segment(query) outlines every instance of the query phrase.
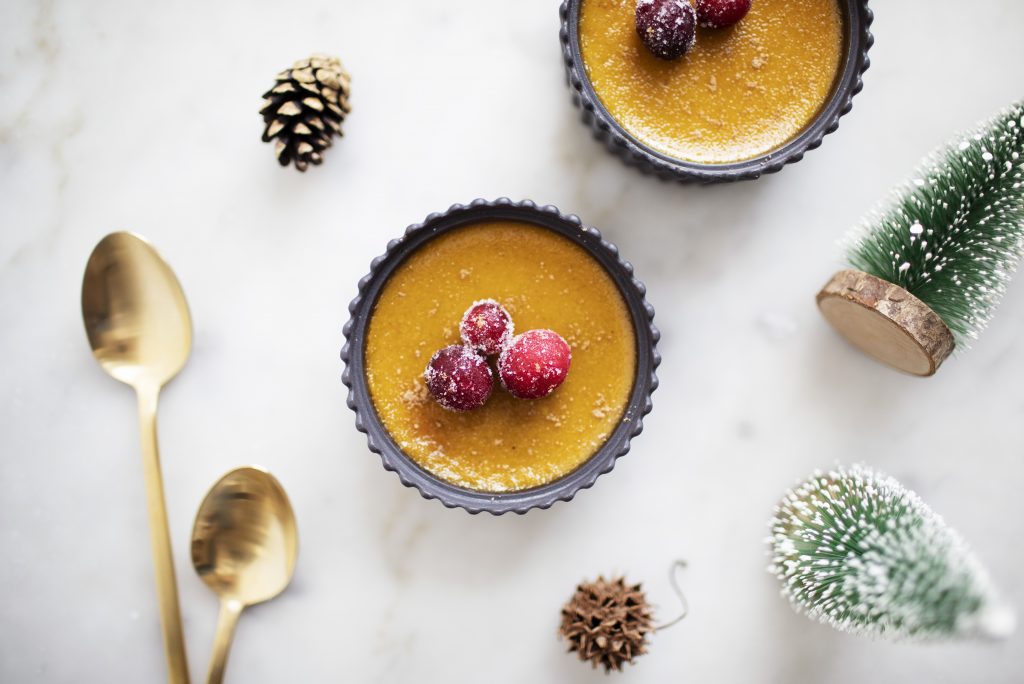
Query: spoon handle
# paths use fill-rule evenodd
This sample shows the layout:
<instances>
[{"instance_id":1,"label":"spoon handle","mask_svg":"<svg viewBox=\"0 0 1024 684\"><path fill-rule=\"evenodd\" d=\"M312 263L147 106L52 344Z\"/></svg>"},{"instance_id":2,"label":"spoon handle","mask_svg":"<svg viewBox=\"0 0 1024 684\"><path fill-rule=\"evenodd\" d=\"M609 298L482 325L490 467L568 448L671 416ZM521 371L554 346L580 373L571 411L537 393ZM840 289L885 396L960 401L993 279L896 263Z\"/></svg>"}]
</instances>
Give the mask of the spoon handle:
<instances>
[{"instance_id":1,"label":"spoon handle","mask_svg":"<svg viewBox=\"0 0 1024 684\"><path fill-rule=\"evenodd\" d=\"M237 600L226 599L221 601L212 655L207 678L207 684L221 684L225 670L229 649L232 642L236 625L244 606Z\"/></svg>"},{"instance_id":2,"label":"spoon handle","mask_svg":"<svg viewBox=\"0 0 1024 684\"><path fill-rule=\"evenodd\" d=\"M138 394L139 416L148 514L162 630L170 684L189 684L189 677L169 532L156 431L156 414L159 389L140 388Z\"/></svg>"}]
</instances>

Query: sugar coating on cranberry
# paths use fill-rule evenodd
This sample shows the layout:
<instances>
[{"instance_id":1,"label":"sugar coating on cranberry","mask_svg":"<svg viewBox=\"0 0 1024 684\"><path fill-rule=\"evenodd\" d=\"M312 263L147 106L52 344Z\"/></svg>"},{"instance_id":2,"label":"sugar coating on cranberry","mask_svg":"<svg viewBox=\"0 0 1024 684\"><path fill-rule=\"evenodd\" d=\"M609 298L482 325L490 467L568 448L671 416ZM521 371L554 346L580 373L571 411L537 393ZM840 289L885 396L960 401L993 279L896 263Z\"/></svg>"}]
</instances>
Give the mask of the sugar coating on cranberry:
<instances>
[{"instance_id":1,"label":"sugar coating on cranberry","mask_svg":"<svg viewBox=\"0 0 1024 684\"><path fill-rule=\"evenodd\" d=\"M713 28L724 28L732 25L743 19L750 9L752 4L752 0L696 0L696 11L699 24L704 27Z\"/></svg>"},{"instance_id":2,"label":"sugar coating on cranberry","mask_svg":"<svg viewBox=\"0 0 1024 684\"><path fill-rule=\"evenodd\" d=\"M518 398L533 399L547 396L563 383L566 378L571 364L571 350L568 344L560 335L550 330L529 330L515 337L500 355L498 363L498 371L502 384L509 393Z\"/></svg>"},{"instance_id":3,"label":"sugar coating on cranberry","mask_svg":"<svg viewBox=\"0 0 1024 684\"><path fill-rule=\"evenodd\" d=\"M427 388L436 401L444 408L455 411L469 411L484 405L492 393L494 382L493 374L486 360L471 348L460 345L452 345L436 352L425 369L424 376Z\"/></svg>"},{"instance_id":4,"label":"sugar coating on cranberry","mask_svg":"<svg viewBox=\"0 0 1024 684\"><path fill-rule=\"evenodd\" d=\"M637 0L635 11L636 30L642 41L649 51L661 59L670 60L679 58L693 47L696 38L697 15L689 0Z\"/></svg>"},{"instance_id":5,"label":"sugar coating on cranberry","mask_svg":"<svg viewBox=\"0 0 1024 684\"><path fill-rule=\"evenodd\" d=\"M465 344L486 355L494 355L499 354L512 338L514 331L514 325L510 314L501 304L491 298L474 302L465 313L460 324L460 332L461 338Z\"/></svg>"}]
</instances>

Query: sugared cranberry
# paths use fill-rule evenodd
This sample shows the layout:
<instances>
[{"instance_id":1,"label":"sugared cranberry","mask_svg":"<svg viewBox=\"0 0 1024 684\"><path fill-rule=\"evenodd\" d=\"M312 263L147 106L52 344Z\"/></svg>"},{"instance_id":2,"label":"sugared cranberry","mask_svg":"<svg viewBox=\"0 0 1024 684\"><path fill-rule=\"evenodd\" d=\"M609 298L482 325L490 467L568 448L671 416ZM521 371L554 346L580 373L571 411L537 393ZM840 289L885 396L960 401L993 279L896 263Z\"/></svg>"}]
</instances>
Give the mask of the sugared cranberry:
<instances>
[{"instance_id":1,"label":"sugared cranberry","mask_svg":"<svg viewBox=\"0 0 1024 684\"><path fill-rule=\"evenodd\" d=\"M550 330L530 330L515 337L502 353L498 362L498 371L502 384L510 394L519 398L532 399L546 396L555 390L565 380L571 364L571 350L567 342L558 334Z\"/></svg>"},{"instance_id":2,"label":"sugared cranberry","mask_svg":"<svg viewBox=\"0 0 1024 684\"><path fill-rule=\"evenodd\" d=\"M636 30L645 46L657 57L668 60L676 59L691 49L695 43L696 35L697 15L689 0L637 0L635 14Z\"/></svg>"},{"instance_id":3,"label":"sugared cranberry","mask_svg":"<svg viewBox=\"0 0 1024 684\"><path fill-rule=\"evenodd\" d=\"M503 306L493 299L487 299L476 302L465 312L460 325L461 338L465 344L486 355L492 355L499 354L502 349L511 339L513 335L513 322L509 313Z\"/></svg>"},{"instance_id":4,"label":"sugared cranberry","mask_svg":"<svg viewBox=\"0 0 1024 684\"><path fill-rule=\"evenodd\" d=\"M752 0L695 0L698 20L701 26L711 28L725 28L738 22L747 14L751 7Z\"/></svg>"},{"instance_id":5,"label":"sugared cranberry","mask_svg":"<svg viewBox=\"0 0 1024 684\"><path fill-rule=\"evenodd\" d=\"M468 411L482 406L491 394L494 382L492 372L485 359L468 346L453 345L439 350L431 359L424 373L424 378L429 391L436 401L444 408L456 411Z\"/></svg>"}]
</instances>

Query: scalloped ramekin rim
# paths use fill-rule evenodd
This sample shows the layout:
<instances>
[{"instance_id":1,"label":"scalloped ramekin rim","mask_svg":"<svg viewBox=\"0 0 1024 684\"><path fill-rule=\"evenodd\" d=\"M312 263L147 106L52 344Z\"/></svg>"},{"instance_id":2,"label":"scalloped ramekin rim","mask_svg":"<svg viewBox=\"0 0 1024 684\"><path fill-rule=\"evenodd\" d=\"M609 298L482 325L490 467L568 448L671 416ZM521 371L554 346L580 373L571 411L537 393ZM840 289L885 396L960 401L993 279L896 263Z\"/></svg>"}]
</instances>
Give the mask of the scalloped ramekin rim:
<instances>
[{"instance_id":1,"label":"scalloped ramekin rim","mask_svg":"<svg viewBox=\"0 0 1024 684\"><path fill-rule=\"evenodd\" d=\"M492 201L477 199L467 204L453 204L445 212L429 214L423 222L408 226L402 237L389 241L385 253L372 260L369 273L359 280L358 292L348 306L350 316L343 329L345 340L340 356L345 365L341 380L348 389L347 406L355 412L356 429L366 435L369 450L379 455L385 469L396 473L403 485L417 489L425 499L436 499L449 508L461 508L473 514L485 511L495 515L511 512L522 514L535 508L546 509L559 501L571 501L579 491L592 487L600 476L611 471L619 458L629 452L632 440L643 431L643 419L652 409L652 394L659 385L656 370L661 361L657 348L660 333L653 323L654 309L647 300L645 286L635 277L632 265L620 257L617 247L604 239L598 230L585 224L575 214L564 214L552 205L540 206L529 200L516 202L504 197ZM628 405L619 424L606 441L591 457L572 472L553 482L526 490L499 493L468 490L441 479L419 466L397 446L378 417L370 396L363 368L363 348L367 326L380 289L406 257L441 232L469 224L496 218L519 220L545 227L572 239L603 265L616 284L630 312L637 341L636 374Z\"/></svg>"},{"instance_id":2,"label":"scalloped ramekin rim","mask_svg":"<svg viewBox=\"0 0 1024 684\"><path fill-rule=\"evenodd\" d=\"M725 164L708 164L677 159L652 149L627 132L603 105L590 84L580 52L577 27L579 6L583 0L563 0L559 10L561 25L559 34L564 65L574 104L580 109L583 122L591 129L593 136L626 164L637 168L643 173L678 182L706 184L758 179L762 175L776 173L787 165L801 160L806 153L819 147L825 136L837 130L840 119L852 109L853 99L863 88L863 75L870 66L869 51L875 40L870 31L873 15L867 0L839 0L844 14L845 61L828 101L803 131L779 148L754 158Z\"/></svg>"}]
</instances>

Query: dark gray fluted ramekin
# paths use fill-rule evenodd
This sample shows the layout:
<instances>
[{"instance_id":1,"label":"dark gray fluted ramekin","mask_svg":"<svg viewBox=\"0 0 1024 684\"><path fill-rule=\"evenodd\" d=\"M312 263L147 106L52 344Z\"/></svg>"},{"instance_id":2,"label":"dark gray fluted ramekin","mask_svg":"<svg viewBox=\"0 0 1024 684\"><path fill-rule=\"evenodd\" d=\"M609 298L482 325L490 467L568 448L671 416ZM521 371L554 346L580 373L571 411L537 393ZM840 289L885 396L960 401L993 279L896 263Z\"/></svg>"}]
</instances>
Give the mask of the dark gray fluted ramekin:
<instances>
[{"instance_id":1,"label":"dark gray fluted ramekin","mask_svg":"<svg viewBox=\"0 0 1024 684\"><path fill-rule=\"evenodd\" d=\"M389 242L385 253L372 261L369 274L360 280L357 294L349 306L350 318L344 327L345 343L340 355L345 365L342 380L349 390L347 404L356 413L356 428L366 434L369 450L380 455L384 468L396 472L404 485L417 488L424 498L435 498L449 508L460 507L473 514L485 511L496 515L511 512L522 514L533 508L548 508L557 501L570 501L579 490L591 487L599 476L612 470L617 459L629 451L631 439L643 430L643 417L653 409L651 395L658 385L656 369L661 359L656 347L661 334L653 324L654 308L647 302L645 286L634 277L632 264L620 258L617 247L603 239L597 230L583 224L577 216L561 214L554 206L538 206L530 201L515 202L502 198L495 201L475 200L468 205L453 204L446 212L430 214L423 223L408 226L403 236ZM438 235L457 227L493 219L524 221L553 231L570 239L604 267L621 293L631 316L636 342L636 374L627 406L617 427L593 456L571 473L551 483L522 491L498 493L476 491L456 486L435 476L418 465L402 451L380 420L370 396L364 365L364 350L367 327L380 292L391 275L404 259Z\"/></svg>"},{"instance_id":2,"label":"dark gray fluted ramekin","mask_svg":"<svg viewBox=\"0 0 1024 684\"><path fill-rule=\"evenodd\" d=\"M581 0L564 0L560 8L561 27L560 36L563 57L573 101L581 111L583 120L591 129L595 138L604 143L611 152L629 165L664 179L688 183L715 183L758 179L761 175L779 172L785 165L799 161L806 152L820 146L824 137L838 128L840 118L852 109L852 98L863 89L862 75L871 64L867 53L875 40L869 30L874 17L867 0L838 0L844 21L844 59L828 100L810 124L795 137L778 149L748 160L721 164L700 163L677 159L648 147L627 132L602 104L589 81L580 51L578 28Z\"/></svg>"}]
</instances>

